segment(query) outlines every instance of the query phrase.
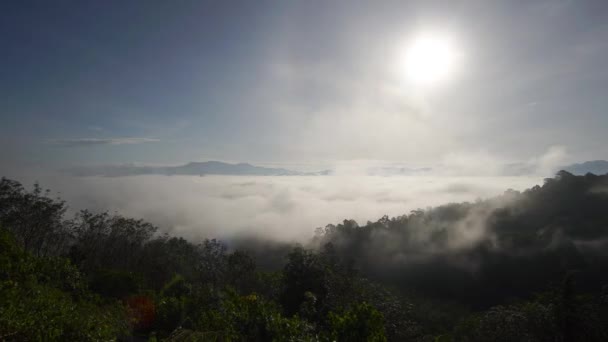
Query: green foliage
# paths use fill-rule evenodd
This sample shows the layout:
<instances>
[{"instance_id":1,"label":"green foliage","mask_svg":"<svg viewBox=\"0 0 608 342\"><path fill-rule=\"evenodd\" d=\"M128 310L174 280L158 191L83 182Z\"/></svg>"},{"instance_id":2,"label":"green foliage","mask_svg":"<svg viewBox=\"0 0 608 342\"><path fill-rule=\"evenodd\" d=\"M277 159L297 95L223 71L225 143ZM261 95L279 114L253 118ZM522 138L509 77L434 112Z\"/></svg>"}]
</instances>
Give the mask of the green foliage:
<instances>
[{"instance_id":1,"label":"green foliage","mask_svg":"<svg viewBox=\"0 0 608 342\"><path fill-rule=\"evenodd\" d=\"M282 244L246 242L232 252L219 240L206 240L196 245L182 238L155 235L156 227L144 221L106 213L79 212L71 221L64 218L65 204L37 186L27 192L17 181L0 180L0 223L8 228L0 230L0 340L14 341L115 340L132 335L157 341L588 341L608 341L608 286L599 292L600 285L608 282L608 256L603 252L608 234L607 196L594 190L608 180L608 175L576 177L561 171L555 178L522 193L511 190L497 198L471 203L450 204L394 218L385 217L362 226L350 220L318 230L310 249ZM487 234L465 243L459 240L462 229L474 234L481 224ZM582 294L578 293L573 280L581 281ZM287 254L287 263L278 262ZM533 292L546 291L532 298Z\"/></svg>"},{"instance_id":2,"label":"green foliage","mask_svg":"<svg viewBox=\"0 0 608 342\"><path fill-rule=\"evenodd\" d=\"M0 181L0 225L12 232L17 243L28 252L38 256L57 255L64 251L69 239L69 222L63 221L63 216L67 209L66 204L62 200L50 198L50 190L43 190L36 182L32 191L28 191L18 182L2 177Z\"/></svg>"},{"instance_id":3,"label":"green foliage","mask_svg":"<svg viewBox=\"0 0 608 342\"><path fill-rule=\"evenodd\" d=\"M239 293L249 293L255 290L258 284L256 277L256 264L252 257L244 251L238 250L227 256L227 263L226 280L227 284L235 288Z\"/></svg>"},{"instance_id":4,"label":"green foliage","mask_svg":"<svg viewBox=\"0 0 608 342\"><path fill-rule=\"evenodd\" d=\"M65 260L54 259L44 260L33 257L21 249L7 231L0 228L0 301L0 339L10 341L65 341L69 340L88 341L109 340L128 333L125 312L119 303L103 303L86 293L86 286L79 275L78 271Z\"/></svg>"},{"instance_id":5,"label":"green foliage","mask_svg":"<svg viewBox=\"0 0 608 342\"><path fill-rule=\"evenodd\" d=\"M222 281L223 281L226 274L227 253L227 249L225 245L216 239L206 240L202 244L198 246L198 254L199 258L196 267L199 278L198 280L204 283L207 283L213 286L219 286Z\"/></svg>"},{"instance_id":6,"label":"green foliage","mask_svg":"<svg viewBox=\"0 0 608 342\"><path fill-rule=\"evenodd\" d=\"M601 296L575 296L571 287L571 281L567 276L562 286L538 295L535 299L505 306L496 306L484 312L473 315L461 321L454 330L455 341L577 341L605 341L608 337L608 319L606 303L602 301Z\"/></svg>"},{"instance_id":7,"label":"green foliage","mask_svg":"<svg viewBox=\"0 0 608 342\"><path fill-rule=\"evenodd\" d=\"M95 214L83 209L74 219L71 232L75 239L75 243L70 248L70 257L80 269L91 274L101 269L111 270L132 271L137 270L142 258L145 244L151 240L157 228L149 223L144 221L106 213Z\"/></svg>"},{"instance_id":8,"label":"green foliage","mask_svg":"<svg viewBox=\"0 0 608 342\"><path fill-rule=\"evenodd\" d=\"M87 292L87 285L81 272L73 265L69 259L61 257L49 257L45 258L35 258L33 259L36 264L34 272L39 282L43 283L69 293L73 296L86 296Z\"/></svg>"},{"instance_id":9,"label":"green foliage","mask_svg":"<svg viewBox=\"0 0 608 342\"><path fill-rule=\"evenodd\" d=\"M186 318L186 299L182 297L167 297L163 296L157 304L157 313L156 317L155 328L163 332L170 332L182 325Z\"/></svg>"},{"instance_id":10,"label":"green foliage","mask_svg":"<svg viewBox=\"0 0 608 342\"><path fill-rule=\"evenodd\" d=\"M191 284L188 283L183 276L179 275L175 275L164 287L161 292L162 297L181 297L189 295L191 292L192 288Z\"/></svg>"},{"instance_id":11,"label":"green foliage","mask_svg":"<svg viewBox=\"0 0 608 342\"><path fill-rule=\"evenodd\" d=\"M309 292L322 299L326 296L327 292L325 285L325 266L320 258L312 252L297 246L288 256L289 260L283 271L283 277L285 286L281 301L288 315L292 315L298 312L302 303L306 300L306 293Z\"/></svg>"},{"instance_id":12,"label":"green foliage","mask_svg":"<svg viewBox=\"0 0 608 342\"><path fill-rule=\"evenodd\" d=\"M329 340L336 341L386 341L384 326L384 319L381 313L367 303L363 303L354 306L354 307L340 314L329 312Z\"/></svg>"},{"instance_id":13,"label":"green foliage","mask_svg":"<svg viewBox=\"0 0 608 342\"><path fill-rule=\"evenodd\" d=\"M3 304L0 310L0 335L7 339L18 341L23 340L65 341L69 340L88 341L108 340L127 333L126 321L122 307L115 305L99 306L89 301L75 301L68 295L56 289L38 285L30 284L20 287L14 286L9 288L3 284L1 300Z\"/></svg>"},{"instance_id":14,"label":"green foliage","mask_svg":"<svg viewBox=\"0 0 608 342\"><path fill-rule=\"evenodd\" d=\"M267 301L255 294L244 296L239 295L231 291L221 294L221 300L212 306L195 313L193 321L196 331L213 332L228 341L313 341L312 326L296 317L292 318L287 318L281 315L280 309L276 304Z\"/></svg>"},{"instance_id":15,"label":"green foliage","mask_svg":"<svg viewBox=\"0 0 608 342\"><path fill-rule=\"evenodd\" d=\"M151 240L144 244L138 259L136 270L142 274L148 287L155 290L160 290L166 283L170 281L175 274L179 274L189 281L193 281L198 275L195 265L199 263L199 254L197 246L189 242L182 238L172 237L171 238L165 235Z\"/></svg>"},{"instance_id":16,"label":"green foliage","mask_svg":"<svg viewBox=\"0 0 608 342\"><path fill-rule=\"evenodd\" d=\"M593 275L584 279L586 288L597 288L608 281L608 255L605 251L608 234L608 197L602 189L608 181L608 175L600 176L590 175L577 177L561 171L555 178L545 180L544 184L522 192L508 191L502 195L473 203L452 203L424 210L415 210L408 215L392 218L385 217L362 226L347 220L337 225L329 225L318 231L314 242L319 246L330 242L334 245L336 254L344 260L355 260L362 274L382 283L405 291L447 302L457 302L476 309L487 308L512 298L525 297L545 289L549 283L558 281L570 270L579 270Z\"/></svg>"},{"instance_id":17,"label":"green foliage","mask_svg":"<svg viewBox=\"0 0 608 342\"><path fill-rule=\"evenodd\" d=\"M102 270L94 273L90 282L90 286L91 290L103 296L121 299L129 295L134 294L141 288L141 282L137 276L130 272L114 270Z\"/></svg>"}]
</instances>

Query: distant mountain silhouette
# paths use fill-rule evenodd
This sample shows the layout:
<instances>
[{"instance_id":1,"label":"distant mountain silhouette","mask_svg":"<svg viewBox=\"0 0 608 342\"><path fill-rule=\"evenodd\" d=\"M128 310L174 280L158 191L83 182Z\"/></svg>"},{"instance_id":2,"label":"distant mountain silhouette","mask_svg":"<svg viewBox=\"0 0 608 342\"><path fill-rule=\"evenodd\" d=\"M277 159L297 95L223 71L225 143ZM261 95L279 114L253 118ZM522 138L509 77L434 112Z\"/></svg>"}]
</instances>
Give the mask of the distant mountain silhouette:
<instances>
[{"instance_id":1,"label":"distant mountain silhouette","mask_svg":"<svg viewBox=\"0 0 608 342\"><path fill-rule=\"evenodd\" d=\"M325 176L333 174L333 170L324 170L316 172L303 172L280 168L273 168L258 166L247 163L238 163L234 164L217 161L206 161L204 162L192 162L177 166L145 166L133 164L89 166L77 166L63 170L74 176L97 176L114 177L144 175L195 175L199 176L212 175L272 176ZM413 168L397 166L381 166L368 168L365 172L371 176L412 176L427 175L434 171L432 168ZM608 173L608 160L596 160L559 167L555 171L564 170L576 175L584 175L588 173L603 175ZM527 163L513 163L504 165L502 174L510 176L520 176L534 173L535 167Z\"/></svg>"},{"instance_id":2,"label":"distant mountain silhouette","mask_svg":"<svg viewBox=\"0 0 608 342\"><path fill-rule=\"evenodd\" d=\"M246 163L233 164L216 161L208 161L204 162L191 162L187 164L178 166L140 166L132 164L101 166L81 166L69 168L65 171L75 176L100 176L113 177L143 175L232 175L255 176L306 176L327 175L331 174L331 170L325 170L317 172L302 172L289 170L281 168L271 168L256 166Z\"/></svg>"},{"instance_id":3,"label":"distant mountain silhouette","mask_svg":"<svg viewBox=\"0 0 608 342\"><path fill-rule=\"evenodd\" d=\"M575 175L584 175L588 173L596 174L597 175L601 175L608 174L608 161L604 160L596 160L592 161L587 161L582 163L574 164L560 168L571 173Z\"/></svg>"}]
</instances>

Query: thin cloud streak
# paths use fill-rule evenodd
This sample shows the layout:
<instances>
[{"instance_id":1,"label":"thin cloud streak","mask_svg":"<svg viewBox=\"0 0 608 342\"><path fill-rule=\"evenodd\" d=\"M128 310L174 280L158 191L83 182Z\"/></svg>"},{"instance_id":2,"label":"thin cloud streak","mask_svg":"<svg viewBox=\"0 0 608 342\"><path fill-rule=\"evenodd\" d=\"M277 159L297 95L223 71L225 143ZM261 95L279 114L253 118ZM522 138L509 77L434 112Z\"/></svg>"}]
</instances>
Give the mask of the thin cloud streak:
<instances>
[{"instance_id":1,"label":"thin cloud streak","mask_svg":"<svg viewBox=\"0 0 608 342\"><path fill-rule=\"evenodd\" d=\"M53 145L67 147L95 146L98 145L114 145L137 144L155 142L159 142L159 139L151 138L129 137L123 138L90 138L68 139L58 139L50 140L48 143Z\"/></svg>"}]
</instances>

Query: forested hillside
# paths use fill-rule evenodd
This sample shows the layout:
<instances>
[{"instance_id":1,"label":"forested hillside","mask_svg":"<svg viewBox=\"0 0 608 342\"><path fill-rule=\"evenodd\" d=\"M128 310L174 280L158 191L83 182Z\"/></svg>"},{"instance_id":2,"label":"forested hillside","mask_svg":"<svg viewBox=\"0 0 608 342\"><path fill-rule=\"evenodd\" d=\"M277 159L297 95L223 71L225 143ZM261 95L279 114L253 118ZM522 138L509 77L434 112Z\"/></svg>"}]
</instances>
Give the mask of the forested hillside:
<instances>
[{"instance_id":1,"label":"forested hillside","mask_svg":"<svg viewBox=\"0 0 608 342\"><path fill-rule=\"evenodd\" d=\"M360 225L351 220L319 229L307 244L295 245L253 239L190 241L166 234L148 222L109 213L82 212L67 216L67 204L36 184L31 191L15 181L4 178L0 181L0 341L94 341L99 340L208 341L607 341L608 333L608 176L576 176L562 171L542 185L522 192L508 190L501 196L472 203L454 203Z\"/></svg>"}]
</instances>

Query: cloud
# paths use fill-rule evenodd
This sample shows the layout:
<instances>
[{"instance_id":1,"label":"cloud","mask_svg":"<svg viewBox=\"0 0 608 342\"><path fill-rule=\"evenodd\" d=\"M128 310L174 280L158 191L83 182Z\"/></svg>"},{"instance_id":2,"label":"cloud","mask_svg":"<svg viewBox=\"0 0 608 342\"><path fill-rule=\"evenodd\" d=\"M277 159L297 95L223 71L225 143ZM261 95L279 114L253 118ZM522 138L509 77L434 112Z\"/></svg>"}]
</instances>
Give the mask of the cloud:
<instances>
[{"instance_id":1,"label":"cloud","mask_svg":"<svg viewBox=\"0 0 608 342\"><path fill-rule=\"evenodd\" d=\"M552 174L556 172L558 168L564 166L567 159L569 157L566 148L563 146L551 146L546 153L539 157L537 161L536 160L538 173L543 174Z\"/></svg>"},{"instance_id":2,"label":"cloud","mask_svg":"<svg viewBox=\"0 0 608 342\"><path fill-rule=\"evenodd\" d=\"M157 142L161 140L152 138L126 137L124 138L90 138L68 139L58 139L50 140L49 143L54 145L68 147L90 146L99 145L113 145L136 144L152 142Z\"/></svg>"},{"instance_id":3,"label":"cloud","mask_svg":"<svg viewBox=\"0 0 608 342\"><path fill-rule=\"evenodd\" d=\"M36 178L42 185L60 193L73 210L86 209L115 212L131 217L142 218L159 226L163 231L195 240L206 238L225 238L249 236L279 241L306 241L313 236L315 228L352 218L361 224L376 220L384 215L399 216L416 209L453 202L472 201L501 194L508 188L521 190L543 182L541 178L523 177L422 177L381 177L356 175L350 176L319 177L295 176L291 177L269 176L265 177L249 176L157 176L153 175L110 178L106 177L73 177L58 175L52 177ZM481 234L480 226L475 226L476 230L466 232L470 235Z\"/></svg>"},{"instance_id":4,"label":"cloud","mask_svg":"<svg viewBox=\"0 0 608 342\"><path fill-rule=\"evenodd\" d=\"M542 154L530 158L524 161L511 161L494 153L485 150L473 151L461 151L449 153L443 156L442 161L439 166L433 168L433 175L445 175L454 176L458 175L469 176L539 176L552 177L562 167L568 164L570 160L570 156L565 146L557 145L548 146Z\"/></svg>"}]
</instances>

